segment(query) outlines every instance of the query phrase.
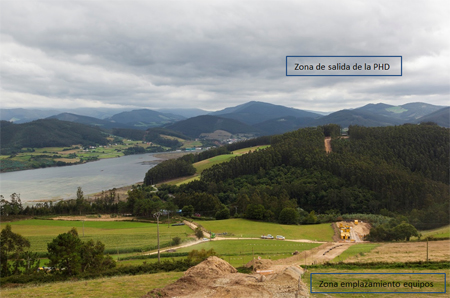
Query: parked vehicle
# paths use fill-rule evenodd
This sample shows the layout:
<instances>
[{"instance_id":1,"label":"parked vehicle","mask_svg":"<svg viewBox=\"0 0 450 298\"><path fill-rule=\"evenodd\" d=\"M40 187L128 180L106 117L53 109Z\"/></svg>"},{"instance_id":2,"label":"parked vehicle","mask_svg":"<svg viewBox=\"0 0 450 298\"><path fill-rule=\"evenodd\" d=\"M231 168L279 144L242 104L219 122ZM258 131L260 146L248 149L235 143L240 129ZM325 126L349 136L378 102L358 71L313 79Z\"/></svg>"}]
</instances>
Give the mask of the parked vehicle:
<instances>
[{"instance_id":1,"label":"parked vehicle","mask_svg":"<svg viewBox=\"0 0 450 298\"><path fill-rule=\"evenodd\" d=\"M285 237L281 235L277 235L276 238L278 240L285 240Z\"/></svg>"},{"instance_id":2,"label":"parked vehicle","mask_svg":"<svg viewBox=\"0 0 450 298\"><path fill-rule=\"evenodd\" d=\"M270 234L268 234L266 239L274 239L274 237Z\"/></svg>"}]
</instances>

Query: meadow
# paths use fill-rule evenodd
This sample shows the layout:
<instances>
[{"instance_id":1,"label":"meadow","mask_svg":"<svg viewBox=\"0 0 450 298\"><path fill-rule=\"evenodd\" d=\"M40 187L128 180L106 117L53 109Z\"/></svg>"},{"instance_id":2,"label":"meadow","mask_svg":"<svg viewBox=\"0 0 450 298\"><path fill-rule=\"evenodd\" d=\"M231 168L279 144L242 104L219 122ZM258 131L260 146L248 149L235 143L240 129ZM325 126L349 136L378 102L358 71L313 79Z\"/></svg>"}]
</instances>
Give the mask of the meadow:
<instances>
[{"instance_id":1,"label":"meadow","mask_svg":"<svg viewBox=\"0 0 450 298\"><path fill-rule=\"evenodd\" d=\"M226 232L227 234L222 237L258 238L262 235L270 234L274 236L279 235L285 236L287 240L298 239L304 239L318 241L331 241L334 233L333 229L330 223L319 224L315 225L284 225L275 223L261 222L242 219L227 219L229 220L211 221L202 221L197 223L201 225L208 231L211 231L217 234Z\"/></svg>"},{"instance_id":2,"label":"meadow","mask_svg":"<svg viewBox=\"0 0 450 298\"><path fill-rule=\"evenodd\" d=\"M175 281L183 275L183 272L166 272L155 274L146 274L130 276L119 276L107 278L102 278L90 280L60 282L37 285L32 285L15 288L1 288L1 297L20 298L46 298L57 297L76 298L80 297L89 298L99 297L122 298L131 298L140 297L155 288L161 288Z\"/></svg>"},{"instance_id":3,"label":"meadow","mask_svg":"<svg viewBox=\"0 0 450 298\"><path fill-rule=\"evenodd\" d=\"M234 240L206 241L200 244L190 247L178 249L177 252L189 252L194 249L199 250L203 249L207 250L212 249L220 256L234 267L238 267L242 266L255 258L259 256L263 259L268 259L275 260L290 257L294 251L302 252L320 246L320 243L307 243L286 241L268 240L264 240Z\"/></svg>"},{"instance_id":4,"label":"meadow","mask_svg":"<svg viewBox=\"0 0 450 298\"><path fill-rule=\"evenodd\" d=\"M371 251L375 248L379 246L381 244L373 243L361 243L350 246L347 250L346 250L338 256L332 260L330 261L333 263L338 262L342 262L346 260L348 258L356 256L364 256L366 252L367 253Z\"/></svg>"},{"instance_id":5,"label":"meadow","mask_svg":"<svg viewBox=\"0 0 450 298\"><path fill-rule=\"evenodd\" d=\"M57 235L68 232L72 227L76 228L80 237L83 241L94 240L100 240L105 246L105 251L125 253L135 251L145 251L154 249L157 244L157 225L152 223L147 223L120 221L71 221L49 220L37 220L33 219L13 222L9 223L12 227L12 231L25 237L30 241L31 245L30 250L36 252L47 252L47 243L51 242ZM168 244L175 237L179 237L183 240L187 239L189 235L193 234L192 230L185 226L169 226L160 224L160 244ZM1 223L0 227L3 228L6 223Z\"/></svg>"},{"instance_id":6,"label":"meadow","mask_svg":"<svg viewBox=\"0 0 450 298\"><path fill-rule=\"evenodd\" d=\"M419 231L419 232L422 236L421 235L421 239L424 239L428 237L432 237L437 239L442 238L450 239L450 225L448 225L446 226L431 230L427 230ZM417 240L417 237L412 237L412 240Z\"/></svg>"}]
</instances>

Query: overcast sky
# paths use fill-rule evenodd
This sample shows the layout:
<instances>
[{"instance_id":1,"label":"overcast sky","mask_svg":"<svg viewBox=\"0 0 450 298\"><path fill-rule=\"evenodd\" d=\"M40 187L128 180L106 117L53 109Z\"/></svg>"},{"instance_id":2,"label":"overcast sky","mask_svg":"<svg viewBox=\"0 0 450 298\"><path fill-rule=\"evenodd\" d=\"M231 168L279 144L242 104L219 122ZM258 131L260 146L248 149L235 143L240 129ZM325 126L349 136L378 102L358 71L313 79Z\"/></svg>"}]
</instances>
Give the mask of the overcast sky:
<instances>
[{"instance_id":1,"label":"overcast sky","mask_svg":"<svg viewBox=\"0 0 450 298\"><path fill-rule=\"evenodd\" d=\"M449 105L450 83L450 5L448 0L434 1L211 1L138 1L0 0L1 22L1 108L60 108L93 107L155 108L196 108L216 110L250 101L260 101L308 110L332 111L381 102L394 105L420 101L438 105ZM403 56L403 77L286 77L285 57L297 55L390 55Z\"/></svg>"}]
</instances>

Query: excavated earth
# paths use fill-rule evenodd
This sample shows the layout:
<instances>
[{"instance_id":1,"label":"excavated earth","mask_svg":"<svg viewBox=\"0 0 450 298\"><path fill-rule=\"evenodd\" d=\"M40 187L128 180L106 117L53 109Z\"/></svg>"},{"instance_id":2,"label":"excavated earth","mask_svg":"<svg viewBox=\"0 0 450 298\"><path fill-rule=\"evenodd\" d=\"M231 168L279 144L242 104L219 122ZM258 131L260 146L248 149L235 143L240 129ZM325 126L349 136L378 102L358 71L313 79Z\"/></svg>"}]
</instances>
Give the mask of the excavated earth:
<instances>
[{"instance_id":1,"label":"excavated earth","mask_svg":"<svg viewBox=\"0 0 450 298\"><path fill-rule=\"evenodd\" d=\"M309 297L308 291L306 285L301 281L301 277L304 271L301 267L288 265L278 265L270 260L252 261L246 266L254 266L255 270L262 273L246 274L238 273L236 269L227 262L217 257L213 256L191 268L185 272L184 276L172 284L160 289L154 289L141 298L169 297L186 298L214 297L221 298L225 298L244 297L248 298Z\"/></svg>"}]
</instances>

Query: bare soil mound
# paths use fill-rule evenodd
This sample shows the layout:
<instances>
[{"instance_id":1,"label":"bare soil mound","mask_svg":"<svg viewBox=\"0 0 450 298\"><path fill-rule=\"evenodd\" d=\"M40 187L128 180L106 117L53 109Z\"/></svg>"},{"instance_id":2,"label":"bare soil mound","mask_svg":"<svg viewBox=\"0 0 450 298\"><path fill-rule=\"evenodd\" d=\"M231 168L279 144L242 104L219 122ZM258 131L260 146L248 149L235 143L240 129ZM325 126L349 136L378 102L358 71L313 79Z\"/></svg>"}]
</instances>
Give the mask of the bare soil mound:
<instances>
[{"instance_id":1,"label":"bare soil mound","mask_svg":"<svg viewBox=\"0 0 450 298\"><path fill-rule=\"evenodd\" d=\"M184 298L205 297L223 298L234 297L257 298L264 297L290 297L295 298L297 293L304 297L308 297L308 293L306 285L300 280L304 270L296 266L288 266L274 265L274 267L270 267L271 260L256 260L255 265L262 268L275 269L273 274L264 276L259 274L247 274L237 273L237 270L227 262L217 257L213 256L186 271L184 276L172 284L160 289L155 289L141 298L172 297Z\"/></svg>"},{"instance_id":2,"label":"bare soil mound","mask_svg":"<svg viewBox=\"0 0 450 298\"><path fill-rule=\"evenodd\" d=\"M195 277L196 278L207 279L213 277L220 277L231 273L235 273L238 271L227 262L215 256L212 256L207 259L201 263L189 269L185 272L185 276Z\"/></svg>"}]
</instances>

